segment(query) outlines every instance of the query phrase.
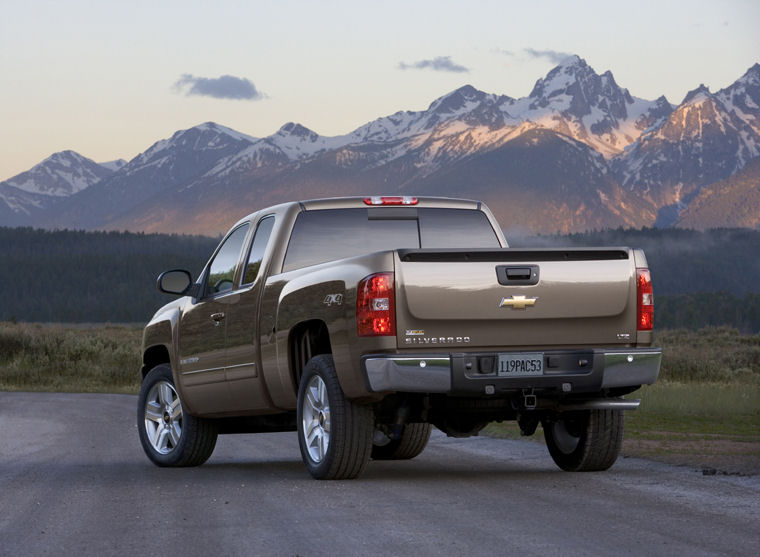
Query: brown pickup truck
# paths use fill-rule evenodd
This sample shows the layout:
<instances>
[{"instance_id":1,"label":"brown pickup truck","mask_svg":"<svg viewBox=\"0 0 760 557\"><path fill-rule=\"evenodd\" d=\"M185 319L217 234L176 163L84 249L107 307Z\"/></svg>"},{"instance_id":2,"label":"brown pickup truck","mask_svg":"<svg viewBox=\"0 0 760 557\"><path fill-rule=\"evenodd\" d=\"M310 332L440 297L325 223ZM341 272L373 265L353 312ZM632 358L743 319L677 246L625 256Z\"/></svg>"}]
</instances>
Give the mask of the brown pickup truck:
<instances>
[{"instance_id":1,"label":"brown pickup truck","mask_svg":"<svg viewBox=\"0 0 760 557\"><path fill-rule=\"evenodd\" d=\"M371 459L410 459L424 451L433 425L451 437L475 436L487 423L515 419L524 435L532 435L541 424L551 457L562 470L607 470L616 461L622 442L624 411L637 408L638 401L621 398L658 377L662 350L652 347L653 299L650 275L643 251L629 248L510 249L489 208L476 201L415 197L368 197L292 202L265 209L241 219L224 238L195 282L187 270L166 271L157 279L160 291L182 296L158 310L144 330L142 384L138 402L138 433L147 456L158 466L199 466L211 456L219 433L297 431L303 461L313 477L321 479L355 478Z\"/></svg>"}]
</instances>

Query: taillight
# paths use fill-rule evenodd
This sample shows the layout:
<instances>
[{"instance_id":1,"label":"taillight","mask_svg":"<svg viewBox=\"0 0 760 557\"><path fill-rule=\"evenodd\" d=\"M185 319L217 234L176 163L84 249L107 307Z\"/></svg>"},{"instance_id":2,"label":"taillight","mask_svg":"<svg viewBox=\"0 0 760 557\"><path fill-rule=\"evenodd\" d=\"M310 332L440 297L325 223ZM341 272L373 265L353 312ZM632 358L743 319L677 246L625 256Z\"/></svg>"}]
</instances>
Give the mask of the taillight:
<instances>
[{"instance_id":1,"label":"taillight","mask_svg":"<svg viewBox=\"0 0 760 557\"><path fill-rule=\"evenodd\" d=\"M395 336L396 332L395 321L395 306L394 273L379 273L368 276L359 282L357 294L357 336Z\"/></svg>"},{"instance_id":2,"label":"taillight","mask_svg":"<svg viewBox=\"0 0 760 557\"><path fill-rule=\"evenodd\" d=\"M367 205L418 205L418 198L407 196L373 196L364 198L364 203Z\"/></svg>"},{"instance_id":3,"label":"taillight","mask_svg":"<svg viewBox=\"0 0 760 557\"><path fill-rule=\"evenodd\" d=\"M646 331L653 330L653 324L654 310L653 291L650 272L649 269L643 268L636 269L637 275L637 329L641 331Z\"/></svg>"}]
</instances>

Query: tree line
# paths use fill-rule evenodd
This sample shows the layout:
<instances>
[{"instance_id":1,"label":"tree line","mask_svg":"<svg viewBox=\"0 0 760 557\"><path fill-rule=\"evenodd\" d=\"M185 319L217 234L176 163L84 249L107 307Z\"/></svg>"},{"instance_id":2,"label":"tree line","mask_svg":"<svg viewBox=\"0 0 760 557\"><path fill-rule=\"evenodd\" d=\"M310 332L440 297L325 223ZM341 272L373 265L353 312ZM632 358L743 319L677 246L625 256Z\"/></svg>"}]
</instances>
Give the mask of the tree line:
<instances>
[{"instance_id":1,"label":"tree line","mask_svg":"<svg viewBox=\"0 0 760 557\"><path fill-rule=\"evenodd\" d=\"M113 232L51 231L27 228L0 228L0 321L137 323L147 321L155 310L171 299L155 290L155 279L161 271L174 268L186 268L197 276L220 239L197 236ZM760 332L760 231L744 229L721 229L701 231L673 229L616 229L561 236L508 237L513 247L626 246L644 249L652 272L656 301L656 328L697 328L707 325L728 325L745 332Z\"/></svg>"},{"instance_id":2,"label":"tree line","mask_svg":"<svg viewBox=\"0 0 760 557\"><path fill-rule=\"evenodd\" d=\"M510 244L516 247L603 246L624 246L643 249L652 274L655 297L655 328L678 328L697 329L707 326L730 326L746 333L760 332L760 231L749 229L714 229L703 231L684 229L658 229L654 228L628 229L621 228L566 235L533 236L512 238Z\"/></svg>"},{"instance_id":3,"label":"tree line","mask_svg":"<svg viewBox=\"0 0 760 557\"><path fill-rule=\"evenodd\" d=\"M207 237L116 232L50 231L27 228L0 228L0 321L14 320L33 322L89 322L134 323L147 321L155 310L170 299L155 289L156 278L162 271L175 268L186 268L197 274L203 267L219 240Z\"/></svg>"},{"instance_id":4,"label":"tree line","mask_svg":"<svg viewBox=\"0 0 760 557\"><path fill-rule=\"evenodd\" d=\"M510 245L516 247L599 246L622 246L644 249L654 282L655 295L674 295L703 292L726 292L741 298L748 293L760 293L760 231L749 229L714 229L703 231L684 229L659 229L655 228L627 229L620 228L565 235L537 236L511 238Z\"/></svg>"}]
</instances>

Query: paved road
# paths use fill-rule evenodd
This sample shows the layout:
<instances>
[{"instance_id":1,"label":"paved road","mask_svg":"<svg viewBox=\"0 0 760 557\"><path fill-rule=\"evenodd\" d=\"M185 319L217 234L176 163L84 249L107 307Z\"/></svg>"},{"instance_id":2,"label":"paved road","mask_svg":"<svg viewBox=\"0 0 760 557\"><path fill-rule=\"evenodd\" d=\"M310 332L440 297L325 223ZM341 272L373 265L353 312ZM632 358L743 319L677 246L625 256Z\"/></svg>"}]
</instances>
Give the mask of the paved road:
<instances>
[{"instance_id":1,"label":"paved road","mask_svg":"<svg viewBox=\"0 0 760 557\"><path fill-rule=\"evenodd\" d=\"M756 555L760 544L760 477L704 476L698 471L632 459L621 459L610 472L573 474L557 471L543 447L535 443L478 438L458 440L435 435L425 453L409 462L372 462L360 480L335 482L313 481L302 466L295 434L221 436L213 457L202 467L191 469L160 469L149 463L140 449L135 424L135 397L115 395L0 393L0 555L232 555L316 556L325 555L692 555Z\"/></svg>"}]
</instances>

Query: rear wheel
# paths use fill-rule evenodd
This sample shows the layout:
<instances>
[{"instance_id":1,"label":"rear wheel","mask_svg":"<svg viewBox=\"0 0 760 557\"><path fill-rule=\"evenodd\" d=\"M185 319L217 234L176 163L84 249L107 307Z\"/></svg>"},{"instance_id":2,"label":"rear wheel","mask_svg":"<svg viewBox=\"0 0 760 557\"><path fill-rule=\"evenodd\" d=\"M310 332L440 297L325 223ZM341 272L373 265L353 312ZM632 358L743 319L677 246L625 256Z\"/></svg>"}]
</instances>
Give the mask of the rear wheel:
<instances>
[{"instance_id":1,"label":"rear wheel","mask_svg":"<svg viewBox=\"0 0 760 557\"><path fill-rule=\"evenodd\" d=\"M397 439L390 439L386 443L373 445L371 455L374 460L405 460L414 458L423 452L429 440L432 429L432 425L427 423L409 423L405 425L402 435Z\"/></svg>"},{"instance_id":2,"label":"rear wheel","mask_svg":"<svg viewBox=\"0 0 760 557\"><path fill-rule=\"evenodd\" d=\"M311 359L304 368L299 386L297 416L298 438L303 461L311 475L317 479L354 479L363 472L370 457L373 431L373 413L371 407L354 403L346 398L340 386L331 355L320 355Z\"/></svg>"},{"instance_id":3,"label":"rear wheel","mask_svg":"<svg viewBox=\"0 0 760 557\"><path fill-rule=\"evenodd\" d=\"M170 366L166 364L161 364L152 369L143 380L138 399L137 417L139 437L144 451L153 464L164 467L177 467L196 466L204 463L211 455L214 449L218 433L216 426L212 422L189 415L184 409L174 383Z\"/></svg>"},{"instance_id":4,"label":"rear wheel","mask_svg":"<svg viewBox=\"0 0 760 557\"><path fill-rule=\"evenodd\" d=\"M619 410L589 410L563 413L553 418L543 419L544 435L549 452L555 463L564 471L601 471L610 468L616 461L622 445L624 422L623 412Z\"/></svg>"}]
</instances>

